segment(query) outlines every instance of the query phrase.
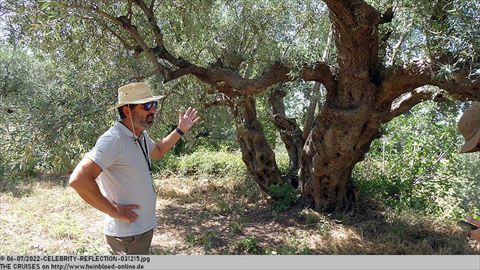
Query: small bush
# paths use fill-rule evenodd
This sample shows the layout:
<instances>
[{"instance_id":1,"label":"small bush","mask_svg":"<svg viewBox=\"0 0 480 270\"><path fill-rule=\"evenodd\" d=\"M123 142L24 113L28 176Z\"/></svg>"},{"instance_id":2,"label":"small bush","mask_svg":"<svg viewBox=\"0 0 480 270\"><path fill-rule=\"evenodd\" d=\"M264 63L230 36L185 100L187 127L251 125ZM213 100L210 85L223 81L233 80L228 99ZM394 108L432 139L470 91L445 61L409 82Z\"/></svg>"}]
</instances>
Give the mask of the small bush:
<instances>
[{"instance_id":1,"label":"small bush","mask_svg":"<svg viewBox=\"0 0 480 270\"><path fill-rule=\"evenodd\" d=\"M283 183L279 184L273 184L268 187L268 193L274 201L272 208L273 207L274 212L282 212L288 209L296 203L299 194L298 190L294 189L292 186L287 183Z\"/></svg>"},{"instance_id":2,"label":"small bush","mask_svg":"<svg viewBox=\"0 0 480 270\"><path fill-rule=\"evenodd\" d=\"M234 251L243 254L261 254L262 252L261 248L258 245L256 238L252 237L247 237L247 238L237 241L233 244Z\"/></svg>"},{"instance_id":3,"label":"small bush","mask_svg":"<svg viewBox=\"0 0 480 270\"><path fill-rule=\"evenodd\" d=\"M241 158L241 153L237 152L232 152L222 151L216 152L201 150L188 155L177 157L171 155L161 160L161 161L156 168L162 173L175 173L183 176L202 175L211 175L239 177L245 176L246 172L245 164L243 162Z\"/></svg>"},{"instance_id":4,"label":"small bush","mask_svg":"<svg viewBox=\"0 0 480 270\"><path fill-rule=\"evenodd\" d=\"M371 148L364 160L356 165L353 174L360 194L372 198L388 207L400 210L410 209L423 211L436 217L454 217L458 218L468 212L473 214L479 211L480 203L478 192L480 185L477 180L480 173L477 165L480 158L479 153L460 155L457 152L464 140L458 133L456 123L460 103L441 105L431 102L427 102L417 106L408 113L396 118L384 126L384 134L380 139L373 141Z\"/></svg>"},{"instance_id":5,"label":"small bush","mask_svg":"<svg viewBox=\"0 0 480 270\"><path fill-rule=\"evenodd\" d=\"M159 160L153 161L152 164L152 171L155 173L159 173L163 175L168 175L177 174L179 166L179 161L181 157L176 156L171 152L169 152Z\"/></svg>"}]
</instances>

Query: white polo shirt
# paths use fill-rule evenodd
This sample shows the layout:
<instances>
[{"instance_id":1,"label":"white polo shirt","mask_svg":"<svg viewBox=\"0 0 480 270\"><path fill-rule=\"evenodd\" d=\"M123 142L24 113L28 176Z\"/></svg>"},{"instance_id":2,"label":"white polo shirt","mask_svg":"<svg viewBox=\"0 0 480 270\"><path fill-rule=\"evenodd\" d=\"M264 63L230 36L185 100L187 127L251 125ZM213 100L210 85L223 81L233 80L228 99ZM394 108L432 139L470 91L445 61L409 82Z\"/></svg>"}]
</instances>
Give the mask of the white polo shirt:
<instances>
[{"instance_id":1,"label":"white polo shirt","mask_svg":"<svg viewBox=\"0 0 480 270\"><path fill-rule=\"evenodd\" d=\"M143 233L155 227L156 225L156 213L155 209L156 201L156 197L153 187L153 182L149 170L147 162L138 143L134 141L132 132L119 121L98 139L95 146L86 156L100 166L103 171L99 174L100 188L102 193L106 198L119 204L137 204L141 207L133 210L139 215L135 222L129 223L105 215L104 226L103 232L107 235L119 237L131 236ZM148 152L150 155L156 143L144 131L139 140L145 150L144 142L146 141ZM143 139L144 135L146 140Z\"/></svg>"}]
</instances>

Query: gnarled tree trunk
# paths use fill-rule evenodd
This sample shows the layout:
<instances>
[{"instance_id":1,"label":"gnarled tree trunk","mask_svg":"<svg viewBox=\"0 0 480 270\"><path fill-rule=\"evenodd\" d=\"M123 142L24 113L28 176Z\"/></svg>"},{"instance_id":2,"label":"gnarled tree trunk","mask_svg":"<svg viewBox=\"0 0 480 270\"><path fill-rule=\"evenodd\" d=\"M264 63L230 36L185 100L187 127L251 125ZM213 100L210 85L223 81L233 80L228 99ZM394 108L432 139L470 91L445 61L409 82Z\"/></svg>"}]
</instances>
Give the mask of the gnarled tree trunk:
<instances>
[{"instance_id":1,"label":"gnarled tree trunk","mask_svg":"<svg viewBox=\"0 0 480 270\"><path fill-rule=\"evenodd\" d=\"M334 75L336 83L328 89L325 103L307 140L302 157L301 179L303 186L302 195L304 200L317 210L327 211L342 210L348 207L354 199L354 188L351 176L354 166L361 161L368 150L373 139L379 134L378 129L381 122L377 117L374 105L380 89L375 83L378 79L378 70L380 65L378 58L378 36L375 32L380 19L380 14L370 6L362 2L348 2L326 1L330 11L330 17L334 27L334 38L338 53L339 71ZM362 17L355 17L355 14L362 14Z\"/></svg>"},{"instance_id":2,"label":"gnarled tree trunk","mask_svg":"<svg viewBox=\"0 0 480 270\"><path fill-rule=\"evenodd\" d=\"M298 172L300 168L300 160L303 146L304 146L303 132L293 118L287 118L285 111L284 100L286 93L279 86L278 88L273 89L270 95L269 99L272 109L273 116L272 117L272 121L279 131L281 140L284 142L289 158L289 170L286 176L285 179L292 187L297 188L299 184L298 177Z\"/></svg>"},{"instance_id":3,"label":"gnarled tree trunk","mask_svg":"<svg viewBox=\"0 0 480 270\"><path fill-rule=\"evenodd\" d=\"M373 139L377 137L379 124L373 120L369 110L365 105L355 109L343 109L325 108L317 120L317 124L308 138L305 145L302 157L301 181L303 185L302 196L306 203L318 211L338 211L349 207L355 198L355 190L351 175L353 168L366 154Z\"/></svg>"},{"instance_id":4,"label":"gnarled tree trunk","mask_svg":"<svg viewBox=\"0 0 480 270\"><path fill-rule=\"evenodd\" d=\"M275 155L273 151L270 147L263 133L262 127L257 118L254 98L250 95L244 95L242 101L237 103L233 108L233 112L235 119L237 138L240 145L243 160L246 165L248 173L260 187L264 192L268 192L268 187L272 184L281 183L282 181L281 175L275 160Z\"/></svg>"}]
</instances>

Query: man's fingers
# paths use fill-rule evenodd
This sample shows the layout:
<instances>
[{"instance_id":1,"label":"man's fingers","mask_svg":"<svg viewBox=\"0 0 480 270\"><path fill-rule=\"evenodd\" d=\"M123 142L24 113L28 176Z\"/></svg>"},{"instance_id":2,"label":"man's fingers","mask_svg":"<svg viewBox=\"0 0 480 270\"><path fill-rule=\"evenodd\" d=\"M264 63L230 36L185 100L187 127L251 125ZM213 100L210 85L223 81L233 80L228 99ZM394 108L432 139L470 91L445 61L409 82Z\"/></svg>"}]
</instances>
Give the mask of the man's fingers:
<instances>
[{"instance_id":1,"label":"man's fingers","mask_svg":"<svg viewBox=\"0 0 480 270\"><path fill-rule=\"evenodd\" d=\"M130 205L125 205L126 208L131 209L135 209L140 208L140 206L136 204L128 204Z\"/></svg>"},{"instance_id":2,"label":"man's fingers","mask_svg":"<svg viewBox=\"0 0 480 270\"><path fill-rule=\"evenodd\" d=\"M196 113L197 115L197 110L193 108L189 113L189 114L192 118Z\"/></svg>"},{"instance_id":3,"label":"man's fingers","mask_svg":"<svg viewBox=\"0 0 480 270\"><path fill-rule=\"evenodd\" d=\"M135 212L131 211L130 210L129 216L129 220L130 222L134 222L137 218L138 216Z\"/></svg>"},{"instance_id":4,"label":"man's fingers","mask_svg":"<svg viewBox=\"0 0 480 270\"><path fill-rule=\"evenodd\" d=\"M197 117L198 117L198 111L194 110L191 117L193 119Z\"/></svg>"},{"instance_id":5,"label":"man's fingers","mask_svg":"<svg viewBox=\"0 0 480 270\"><path fill-rule=\"evenodd\" d=\"M116 211L115 215L112 215L112 217L122 220L126 222L130 223L134 222L138 218L138 214L132 210L140 208L140 205L136 204L121 204L113 203L116 207Z\"/></svg>"},{"instance_id":6,"label":"man's fingers","mask_svg":"<svg viewBox=\"0 0 480 270\"><path fill-rule=\"evenodd\" d=\"M135 221L137 219L138 215L133 209L137 209L141 206L137 205L134 205L135 204L131 205L124 205L125 209L125 216L128 222L131 223Z\"/></svg>"}]
</instances>

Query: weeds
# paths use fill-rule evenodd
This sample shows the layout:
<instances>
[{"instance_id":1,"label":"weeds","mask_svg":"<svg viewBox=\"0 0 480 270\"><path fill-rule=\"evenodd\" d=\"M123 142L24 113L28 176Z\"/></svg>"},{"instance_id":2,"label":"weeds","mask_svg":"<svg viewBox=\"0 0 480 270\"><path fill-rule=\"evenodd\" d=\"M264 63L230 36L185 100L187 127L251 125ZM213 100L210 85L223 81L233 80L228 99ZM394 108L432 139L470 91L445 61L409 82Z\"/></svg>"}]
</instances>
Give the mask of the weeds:
<instances>
[{"instance_id":1,"label":"weeds","mask_svg":"<svg viewBox=\"0 0 480 270\"><path fill-rule=\"evenodd\" d=\"M233 244L232 250L234 253L245 254L262 254L262 250L258 245L257 241L255 237L247 237L243 239L235 241Z\"/></svg>"},{"instance_id":2,"label":"weeds","mask_svg":"<svg viewBox=\"0 0 480 270\"><path fill-rule=\"evenodd\" d=\"M242 232L242 226L237 222L231 222L229 225L229 227L233 233L237 234L241 234Z\"/></svg>"},{"instance_id":3,"label":"weeds","mask_svg":"<svg viewBox=\"0 0 480 270\"><path fill-rule=\"evenodd\" d=\"M273 184L268 187L268 193L274 201L272 208L275 214L276 213L282 212L288 209L295 204L298 198L299 192L286 182L281 184Z\"/></svg>"}]
</instances>

